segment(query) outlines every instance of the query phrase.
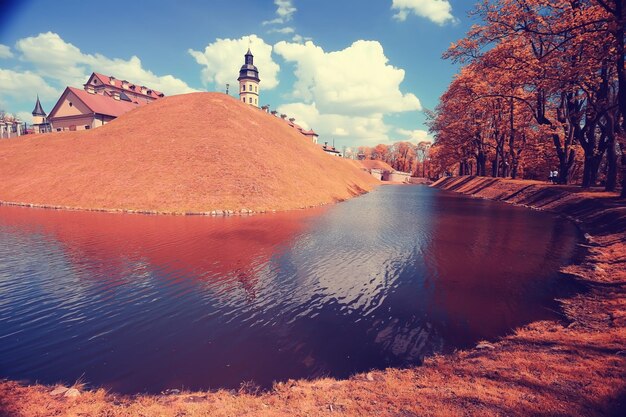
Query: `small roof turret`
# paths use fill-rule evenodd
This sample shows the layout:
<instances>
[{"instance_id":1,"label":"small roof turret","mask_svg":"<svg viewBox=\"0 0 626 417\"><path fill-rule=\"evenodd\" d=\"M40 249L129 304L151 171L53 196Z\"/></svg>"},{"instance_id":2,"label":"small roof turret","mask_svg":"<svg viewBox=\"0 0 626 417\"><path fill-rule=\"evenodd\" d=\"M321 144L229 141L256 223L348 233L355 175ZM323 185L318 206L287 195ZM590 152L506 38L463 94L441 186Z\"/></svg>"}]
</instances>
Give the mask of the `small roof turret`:
<instances>
[{"instance_id":1,"label":"small roof turret","mask_svg":"<svg viewBox=\"0 0 626 417\"><path fill-rule=\"evenodd\" d=\"M258 74L258 70L256 66L254 66L253 59L254 58L249 48L245 56L245 64L241 67L238 79L238 81L245 80L253 80L259 82L260 80Z\"/></svg>"},{"instance_id":2,"label":"small roof turret","mask_svg":"<svg viewBox=\"0 0 626 417\"><path fill-rule=\"evenodd\" d=\"M32 111L32 115L35 116L41 116L45 117L46 115L41 105L38 95L37 94L37 98L34 110Z\"/></svg>"}]
</instances>

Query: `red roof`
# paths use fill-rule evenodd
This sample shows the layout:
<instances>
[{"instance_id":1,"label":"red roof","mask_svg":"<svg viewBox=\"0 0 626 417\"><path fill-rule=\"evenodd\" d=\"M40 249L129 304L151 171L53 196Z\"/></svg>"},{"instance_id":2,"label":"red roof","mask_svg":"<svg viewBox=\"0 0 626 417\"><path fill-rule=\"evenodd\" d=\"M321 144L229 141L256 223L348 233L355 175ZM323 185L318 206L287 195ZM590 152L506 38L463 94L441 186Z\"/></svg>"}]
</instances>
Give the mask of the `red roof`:
<instances>
[{"instance_id":1,"label":"red roof","mask_svg":"<svg viewBox=\"0 0 626 417\"><path fill-rule=\"evenodd\" d=\"M132 83L128 82L128 88L122 88L122 80L113 77L113 80L111 84L111 77L98 73L94 72L93 74L97 77L102 84L115 87L123 91L128 90L133 91L134 93L142 95L156 99L160 98L164 96L164 94L158 91L149 88L145 86L146 90L150 91L150 94L141 94L141 86L136 85ZM131 89L132 86L135 89Z\"/></svg>"},{"instance_id":2,"label":"red roof","mask_svg":"<svg viewBox=\"0 0 626 417\"><path fill-rule=\"evenodd\" d=\"M84 90L71 87L66 88L76 95L89 109L95 113L117 117L140 106L140 103L124 101L125 100L117 100L107 95L95 94L89 93Z\"/></svg>"}]
</instances>

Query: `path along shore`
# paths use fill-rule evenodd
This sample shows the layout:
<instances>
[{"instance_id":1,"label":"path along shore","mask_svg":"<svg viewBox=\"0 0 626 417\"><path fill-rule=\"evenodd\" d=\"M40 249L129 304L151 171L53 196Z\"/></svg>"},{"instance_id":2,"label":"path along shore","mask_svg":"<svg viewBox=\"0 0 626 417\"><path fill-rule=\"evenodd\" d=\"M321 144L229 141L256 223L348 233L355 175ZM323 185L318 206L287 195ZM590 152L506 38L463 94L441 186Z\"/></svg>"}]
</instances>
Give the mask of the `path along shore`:
<instances>
[{"instance_id":1,"label":"path along shore","mask_svg":"<svg viewBox=\"0 0 626 417\"><path fill-rule=\"evenodd\" d=\"M422 366L406 369L390 369L357 375L347 380L321 379L313 381L290 381L279 383L269 392L256 393L254 387L244 386L237 392L223 390L215 392L176 392L165 395L120 396L103 390L77 390L66 396L62 388L53 396L55 387L23 384L13 381L0 382L0 416L73 416L77 415L128 416L337 416L525 416L534 415L597 416L618 415L626 409L626 203L614 194L582 190L578 187L556 186L538 182L471 177L449 177L436 182L433 187L473 196L527 206L533 209L548 210L568 217L577 223L586 236L585 255L574 264L563 267L563 272L586 285L587 290L561 302L566 316L562 322L546 321L532 323L499 340L481 342L474 349L427 358Z\"/></svg>"}]
</instances>

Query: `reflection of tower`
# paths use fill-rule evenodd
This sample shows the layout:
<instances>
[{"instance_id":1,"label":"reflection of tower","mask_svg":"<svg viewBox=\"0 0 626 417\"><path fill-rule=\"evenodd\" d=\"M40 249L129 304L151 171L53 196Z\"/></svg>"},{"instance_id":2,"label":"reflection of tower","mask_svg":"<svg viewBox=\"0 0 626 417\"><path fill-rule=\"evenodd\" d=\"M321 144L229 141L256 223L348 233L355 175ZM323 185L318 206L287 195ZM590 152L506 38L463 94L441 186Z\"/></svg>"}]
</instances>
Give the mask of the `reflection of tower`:
<instances>
[{"instance_id":1,"label":"reflection of tower","mask_svg":"<svg viewBox=\"0 0 626 417\"><path fill-rule=\"evenodd\" d=\"M258 76L258 69L253 63L253 56L249 48L245 56L245 62L240 70L238 79L240 88L239 91L240 99L245 103L258 107L258 103L259 91L258 91L260 80Z\"/></svg>"}]
</instances>

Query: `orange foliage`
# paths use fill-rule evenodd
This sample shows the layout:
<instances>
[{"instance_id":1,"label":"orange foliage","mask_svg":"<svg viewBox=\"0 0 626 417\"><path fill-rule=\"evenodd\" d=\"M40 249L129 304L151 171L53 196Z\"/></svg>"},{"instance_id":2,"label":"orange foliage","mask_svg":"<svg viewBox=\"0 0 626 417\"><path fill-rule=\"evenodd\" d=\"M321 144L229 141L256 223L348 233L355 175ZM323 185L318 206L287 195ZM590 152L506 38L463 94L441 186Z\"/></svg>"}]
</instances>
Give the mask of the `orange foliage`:
<instances>
[{"instance_id":1,"label":"orange foliage","mask_svg":"<svg viewBox=\"0 0 626 417\"><path fill-rule=\"evenodd\" d=\"M359 147L359 155L365 160L373 160L385 162L391 170L410 173L414 176L427 176L424 168L428 166L430 142L421 142L416 145L409 142L397 142L391 145L379 144L373 148L365 147Z\"/></svg>"},{"instance_id":2,"label":"orange foliage","mask_svg":"<svg viewBox=\"0 0 626 417\"><path fill-rule=\"evenodd\" d=\"M617 177L617 145L626 150L623 139L624 109L618 101L626 86L620 81L623 77L623 52L620 58L619 24L615 24L617 8L623 16L622 0L597 1L535 0L494 0L481 2L474 12L483 22L472 27L465 38L453 44L443 56L465 65L442 97L435 116L431 119L431 129L436 137L436 164L441 171L458 170L460 174L487 175L486 162L490 162L492 176L547 176L548 171L558 167L560 183L566 183L581 176L584 186L594 185L599 178L604 178L608 189L615 189ZM623 50L623 23L621 29Z\"/></svg>"}]
</instances>

